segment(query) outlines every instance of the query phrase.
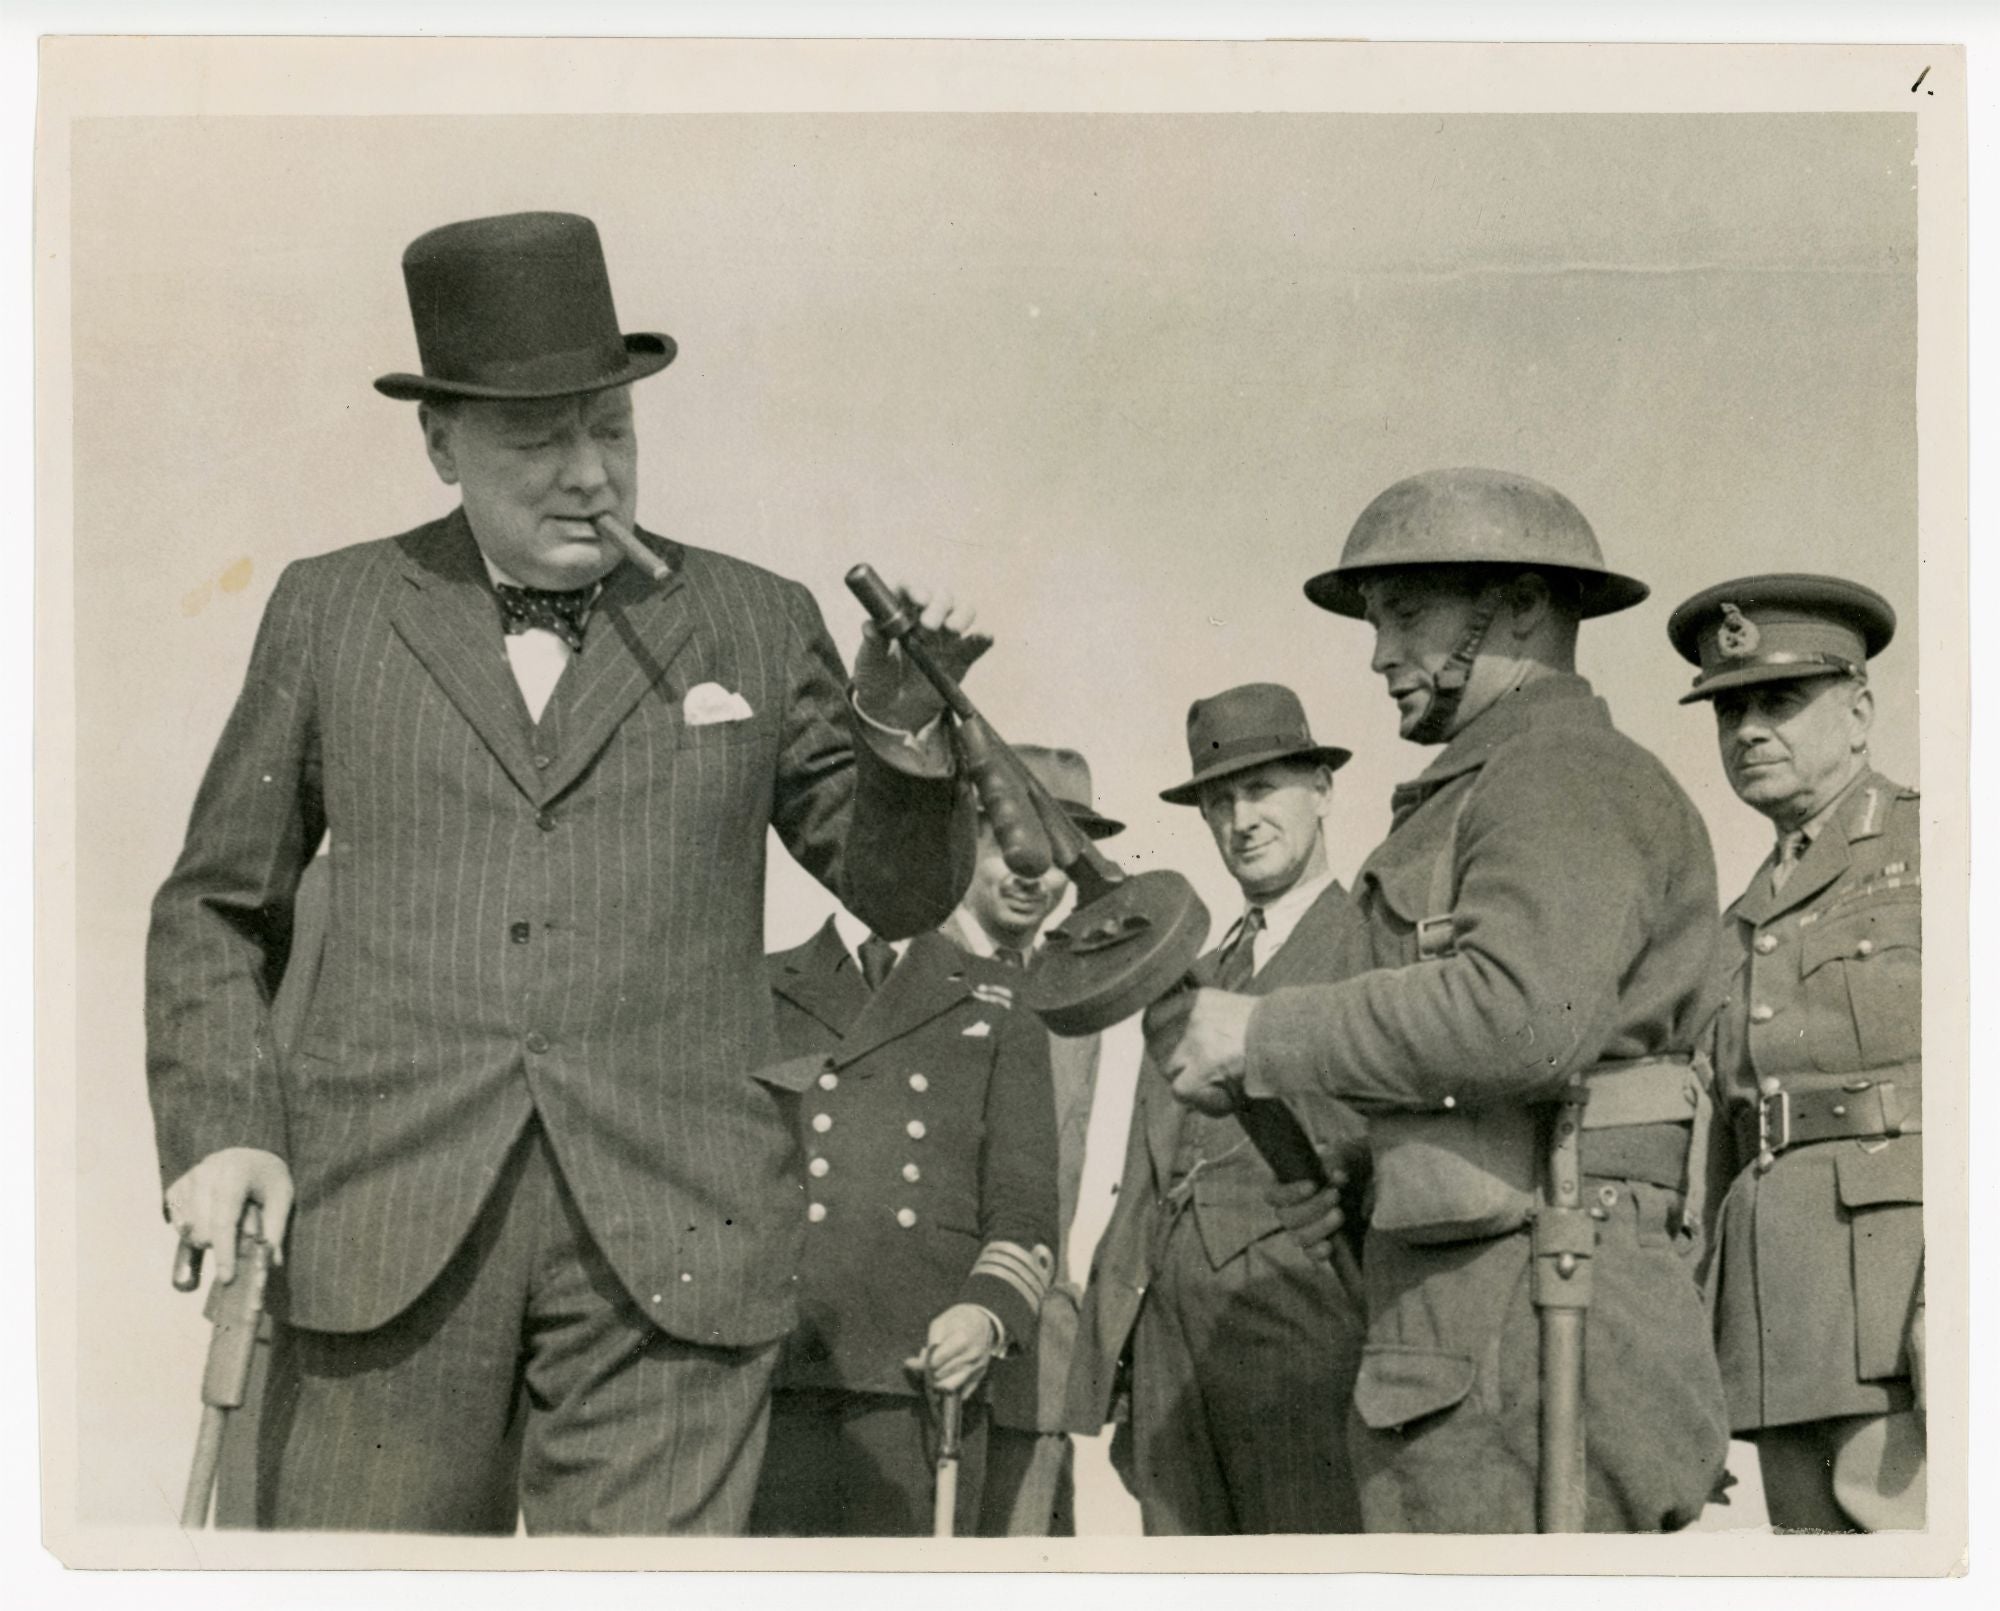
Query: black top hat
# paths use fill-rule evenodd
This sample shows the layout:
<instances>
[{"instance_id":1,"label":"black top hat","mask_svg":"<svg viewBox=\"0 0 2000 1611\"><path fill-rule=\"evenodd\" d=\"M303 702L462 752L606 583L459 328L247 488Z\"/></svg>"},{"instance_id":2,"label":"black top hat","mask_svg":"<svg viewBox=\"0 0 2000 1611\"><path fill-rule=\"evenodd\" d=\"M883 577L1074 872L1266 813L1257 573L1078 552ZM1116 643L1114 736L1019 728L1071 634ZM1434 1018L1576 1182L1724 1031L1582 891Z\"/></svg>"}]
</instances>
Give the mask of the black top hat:
<instances>
[{"instance_id":1,"label":"black top hat","mask_svg":"<svg viewBox=\"0 0 2000 1611\"><path fill-rule=\"evenodd\" d=\"M1703 701L1729 688L1819 676L1860 676L1867 661L1888 645L1897 623L1892 607L1875 591L1840 578L1806 574L1775 574L1745 578L1704 589L1678 606L1667 624L1670 640L1681 655L1700 669L1692 688L1679 703Z\"/></svg>"},{"instance_id":2,"label":"black top hat","mask_svg":"<svg viewBox=\"0 0 2000 1611\"><path fill-rule=\"evenodd\" d=\"M374 382L380 392L403 401L442 396L488 399L537 399L575 395L629 383L666 367L678 350L672 338L658 333L620 334L599 236L591 220L574 214L535 212L476 219L442 226L419 237L403 254L403 267L423 374L391 373Z\"/></svg>"},{"instance_id":3,"label":"black top hat","mask_svg":"<svg viewBox=\"0 0 2000 1611\"><path fill-rule=\"evenodd\" d=\"M1258 683L1240 686L1192 704L1187 717L1187 736L1193 775L1189 782L1162 791L1160 798L1171 804L1198 805L1200 788L1209 781L1280 759L1305 758L1337 770L1351 758L1349 750L1315 743L1297 694L1282 685Z\"/></svg>"}]
</instances>

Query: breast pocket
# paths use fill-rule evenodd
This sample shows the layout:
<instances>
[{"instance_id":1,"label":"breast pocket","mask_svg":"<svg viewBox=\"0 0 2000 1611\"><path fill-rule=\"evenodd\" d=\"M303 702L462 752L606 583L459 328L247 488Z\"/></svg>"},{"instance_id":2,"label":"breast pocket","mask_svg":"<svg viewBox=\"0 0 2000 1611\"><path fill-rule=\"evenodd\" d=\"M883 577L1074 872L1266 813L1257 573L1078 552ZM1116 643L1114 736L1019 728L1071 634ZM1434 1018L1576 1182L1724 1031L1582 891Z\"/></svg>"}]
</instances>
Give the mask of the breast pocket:
<instances>
[{"instance_id":1,"label":"breast pocket","mask_svg":"<svg viewBox=\"0 0 2000 1611\"><path fill-rule=\"evenodd\" d=\"M1921 1050L1921 921L1919 900L1915 893L1866 902L1822 919L1801 935L1801 966L1809 1052L1818 1069L1839 1072L1916 1060Z\"/></svg>"},{"instance_id":2,"label":"breast pocket","mask_svg":"<svg viewBox=\"0 0 2000 1611\"><path fill-rule=\"evenodd\" d=\"M755 716L747 718L690 723L683 720L676 725L675 748L683 750L723 749L732 746L761 742L770 738L775 729L775 720L768 716Z\"/></svg>"}]
</instances>

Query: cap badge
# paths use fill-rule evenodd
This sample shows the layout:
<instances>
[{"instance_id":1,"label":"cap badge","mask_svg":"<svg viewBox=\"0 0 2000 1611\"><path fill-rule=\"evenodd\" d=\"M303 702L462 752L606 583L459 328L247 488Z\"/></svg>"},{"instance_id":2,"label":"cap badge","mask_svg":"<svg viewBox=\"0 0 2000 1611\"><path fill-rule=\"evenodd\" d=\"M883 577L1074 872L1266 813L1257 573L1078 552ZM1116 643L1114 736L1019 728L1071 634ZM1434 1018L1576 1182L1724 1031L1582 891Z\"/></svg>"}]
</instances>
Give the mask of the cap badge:
<instances>
[{"instance_id":1,"label":"cap badge","mask_svg":"<svg viewBox=\"0 0 2000 1611\"><path fill-rule=\"evenodd\" d=\"M1744 658L1756 653L1760 640L1758 627L1744 616L1736 604L1725 602L1720 605L1723 619L1717 634L1717 650L1723 657L1733 659Z\"/></svg>"}]
</instances>

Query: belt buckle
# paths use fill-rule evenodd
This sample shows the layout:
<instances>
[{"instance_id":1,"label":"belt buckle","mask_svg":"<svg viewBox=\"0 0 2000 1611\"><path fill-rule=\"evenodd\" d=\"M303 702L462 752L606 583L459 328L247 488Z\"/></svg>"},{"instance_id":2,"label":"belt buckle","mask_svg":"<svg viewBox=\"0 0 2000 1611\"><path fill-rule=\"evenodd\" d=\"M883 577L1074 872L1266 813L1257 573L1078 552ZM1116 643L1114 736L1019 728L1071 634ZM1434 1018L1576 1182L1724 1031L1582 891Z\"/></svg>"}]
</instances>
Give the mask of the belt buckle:
<instances>
[{"instance_id":1,"label":"belt buckle","mask_svg":"<svg viewBox=\"0 0 2000 1611\"><path fill-rule=\"evenodd\" d=\"M1760 1089L1757 1112L1758 1142L1757 1170L1761 1173L1768 1172L1774 1165L1777 1154L1787 1149L1791 1143L1791 1109L1790 1094L1774 1079L1768 1079Z\"/></svg>"},{"instance_id":2,"label":"belt buckle","mask_svg":"<svg viewBox=\"0 0 2000 1611\"><path fill-rule=\"evenodd\" d=\"M1437 960L1453 954L1455 935L1455 921L1452 914L1447 914L1419 919L1414 927L1418 960Z\"/></svg>"}]
</instances>

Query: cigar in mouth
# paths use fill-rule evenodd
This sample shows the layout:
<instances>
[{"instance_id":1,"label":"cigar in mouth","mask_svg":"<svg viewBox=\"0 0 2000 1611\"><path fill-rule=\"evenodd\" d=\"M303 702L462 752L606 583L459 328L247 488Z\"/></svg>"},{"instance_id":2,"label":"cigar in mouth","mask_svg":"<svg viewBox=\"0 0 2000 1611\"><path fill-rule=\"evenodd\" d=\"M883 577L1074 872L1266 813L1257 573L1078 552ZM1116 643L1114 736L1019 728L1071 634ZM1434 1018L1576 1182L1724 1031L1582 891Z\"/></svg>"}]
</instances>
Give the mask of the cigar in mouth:
<instances>
[{"instance_id":1,"label":"cigar in mouth","mask_svg":"<svg viewBox=\"0 0 2000 1611\"><path fill-rule=\"evenodd\" d=\"M672 574L672 567L642 543L633 531L614 515L606 513L592 517L592 524L601 536L618 548L624 557L637 567L656 585L665 582Z\"/></svg>"}]
</instances>

